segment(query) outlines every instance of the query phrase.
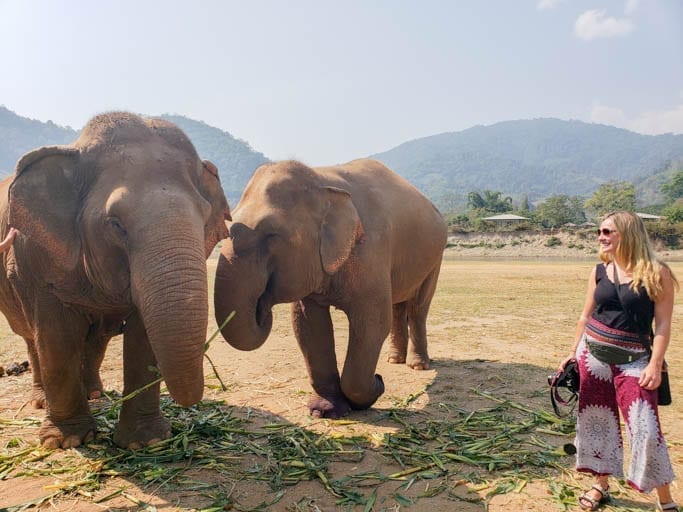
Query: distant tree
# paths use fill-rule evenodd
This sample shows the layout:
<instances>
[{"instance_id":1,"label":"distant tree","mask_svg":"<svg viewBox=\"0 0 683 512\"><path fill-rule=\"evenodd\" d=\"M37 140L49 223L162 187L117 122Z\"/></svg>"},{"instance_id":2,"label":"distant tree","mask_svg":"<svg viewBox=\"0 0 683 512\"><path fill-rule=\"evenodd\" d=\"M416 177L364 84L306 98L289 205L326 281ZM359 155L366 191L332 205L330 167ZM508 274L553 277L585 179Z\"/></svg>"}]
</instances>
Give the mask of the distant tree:
<instances>
[{"instance_id":1,"label":"distant tree","mask_svg":"<svg viewBox=\"0 0 683 512\"><path fill-rule=\"evenodd\" d=\"M597 191L584 203L585 208L594 211L599 217L609 212L617 210L622 210L635 211L636 207L636 198L635 187L632 182L624 181L614 181L601 185Z\"/></svg>"},{"instance_id":2,"label":"distant tree","mask_svg":"<svg viewBox=\"0 0 683 512\"><path fill-rule=\"evenodd\" d=\"M679 169L670 180L662 185L661 190L664 194L667 200L667 203L675 203L678 199L683 198L683 169Z\"/></svg>"},{"instance_id":3,"label":"distant tree","mask_svg":"<svg viewBox=\"0 0 683 512\"><path fill-rule=\"evenodd\" d=\"M571 214L573 218L572 222L579 224L583 223L587 220L584 207L585 198L581 196L570 196L568 201Z\"/></svg>"},{"instance_id":4,"label":"distant tree","mask_svg":"<svg viewBox=\"0 0 683 512\"><path fill-rule=\"evenodd\" d=\"M538 205L535 212L535 217L536 221L545 227L558 227L571 222L577 224L585 222L586 218L583 209L583 198L579 196L555 195L548 198Z\"/></svg>"},{"instance_id":5,"label":"distant tree","mask_svg":"<svg viewBox=\"0 0 683 512\"><path fill-rule=\"evenodd\" d=\"M468 193L467 202L467 207L470 210L479 214L476 216L509 212L513 210L513 201L511 197L502 197L502 192L496 191L484 190L483 195L476 191Z\"/></svg>"},{"instance_id":6,"label":"distant tree","mask_svg":"<svg viewBox=\"0 0 683 512\"><path fill-rule=\"evenodd\" d=\"M522 213L526 213L530 212L530 207L528 197L525 193L522 197L520 204L520 212Z\"/></svg>"},{"instance_id":7,"label":"distant tree","mask_svg":"<svg viewBox=\"0 0 683 512\"><path fill-rule=\"evenodd\" d=\"M447 222L450 231L467 230L471 227L471 223L469 217L465 214L453 214L446 217Z\"/></svg>"},{"instance_id":8,"label":"distant tree","mask_svg":"<svg viewBox=\"0 0 683 512\"><path fill-rule=\"evenodd\" d=\"M467 209L473 210L484 209L485 204L483 198L479 192L473 191L468 194L467 199Z\"/></svg>"},{"instance_id":9,"label":"distant tree","mask_svg":"<svg viewBox=\"0 0 683 512\"><path fill-rule=\"evenodd\" d=\"M671 223L678 223L683 222L683 198L680 198L665 208L662 213L666 218L667 221Z\"/></svg>"},{"instance_id":10,"label":"distant tree","mask_svg":"<svg viewBox=\"0 0 683 512\"><path fill-rule=\"evenodd\" d=\"M484 196L487 203L487 208L494 213L502 213L507 212L513 210L513 201L511 196L502 197L502 192L491 192L485 189Z\"/></svg>"}]
</instances>

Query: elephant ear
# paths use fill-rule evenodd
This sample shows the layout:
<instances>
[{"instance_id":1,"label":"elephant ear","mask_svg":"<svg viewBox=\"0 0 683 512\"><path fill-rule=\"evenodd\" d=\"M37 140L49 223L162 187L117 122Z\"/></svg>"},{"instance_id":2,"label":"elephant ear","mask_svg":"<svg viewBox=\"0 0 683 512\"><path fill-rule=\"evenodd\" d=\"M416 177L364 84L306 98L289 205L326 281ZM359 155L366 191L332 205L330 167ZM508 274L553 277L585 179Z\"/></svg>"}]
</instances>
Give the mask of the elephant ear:
<instances>
[{"instance_id":1,"label":"elephant ear","mask_svg":"<svg viewBox=\"0 0 683 512\"><path fill-rule=\"evenodd\" d=\"M9 187L9 222L31 241L41 247L52 270L60 274L71 271L77 265L80 253L80 239L77 226L77 219L80 203L79 192L73 184L79 160L79 150L69 146L46 146L27 153L19 159L15 168L14 178Z\"/></svg>"},{"instance_id":2,"label":"elephant ear","mask_svg":"<svg viewBox=\"0 0 683 512\"><path fill-rule=\"evenodd\" d=\"M205 160L202 163L201 190L203 197L211 204L211 213L208 221L205 227L205 251L207 259L218 242L228 236L228 230L225 221L230 221L231 217L229 207L222 188L217 167L211 161Z\"/></svg>"},{"instance_id":3,"label":"elephant ear","mask_svg":"<svg viewBox=\"0 0 683 512\"><path fill-rule=\"evenodd\" d=\"M335 274L348 258L356 242L363 232L362 224L350 194L344 190L333 187L323 187L324 192L327 196L327 207L320 226L320 256L323 269L329 275Z\"/></svg>"}]
</instances>

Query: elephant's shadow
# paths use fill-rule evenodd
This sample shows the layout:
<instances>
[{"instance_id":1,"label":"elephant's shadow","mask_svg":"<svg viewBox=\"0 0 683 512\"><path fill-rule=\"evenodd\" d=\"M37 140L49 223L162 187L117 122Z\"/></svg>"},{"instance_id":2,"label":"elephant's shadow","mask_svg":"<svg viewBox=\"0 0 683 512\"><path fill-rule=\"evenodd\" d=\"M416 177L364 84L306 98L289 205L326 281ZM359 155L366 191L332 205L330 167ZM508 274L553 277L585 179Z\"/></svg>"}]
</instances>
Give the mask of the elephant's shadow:
<instances>
[{"instance_id":1,"label":"elephant's shadow","mask_svg":"<svg viewBox=\"0 0 683 512\"><path fill-rule=\"evenodd\" d=\"M386 400L365 411L355 411L348 417L368 425L387 428L396 427L395 417L398 410L408 418L405 423L420 425L426 422L447 422L450 418L493 409L504 411L532 411L557 422L556 427L569 434L573 430L574 410L570 407L562 407L563 419L553 417L548 379L556 370L531 364L507 363L483 359L458 360L446 358L433 358L430 366L433 376L421 389L417 387L406 396L394 396L390 398L391 406L386 406ZM410 378L415 371L398 364L392 375L386 374L387 394L392 394L392 381L403 377ZM507 413L499 419L506 421Z\"/></svg>"}]
</instances>

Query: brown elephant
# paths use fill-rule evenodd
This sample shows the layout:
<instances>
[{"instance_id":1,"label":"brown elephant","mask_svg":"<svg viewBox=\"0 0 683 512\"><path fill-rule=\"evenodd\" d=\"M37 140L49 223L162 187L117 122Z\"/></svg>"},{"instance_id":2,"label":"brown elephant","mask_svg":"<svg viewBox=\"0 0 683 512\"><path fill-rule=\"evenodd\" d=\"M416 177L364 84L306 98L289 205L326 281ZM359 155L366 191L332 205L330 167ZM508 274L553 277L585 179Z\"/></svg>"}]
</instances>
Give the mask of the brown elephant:
<instances>
[{"instance_id":1,"label":"brown elephant","mask_svg":"<svg viewBox=\"0 0 683 512\"><path fill-rule=\"evenodd\" d=\"M172 397L183 406L196 403L203 396L203 349L206 338L208 307L206 259L219 240L227 236L228 206L214 164L200 160L189 138L173 124L157 119L146 119L127 113L108 113L92 118L73 145L42 147L23 156L17 163L14 175L3 182L0 192L0 233L6 233L10 225L20 230L11 249L3 255L4 272L0 276L0 307L14 332L25 338L33 371L33 404L47 409L38 437L47 447L74 447L93 437L96 426L88 405L87 394L95 395L102 389L98 371L109 338L123 332L124 395L156 380L157 376L149 367L157 366ZM170 436L170 426L159 410L159 383L123 403L114 439L119 446L136 448Z\"/></svg>"},{"instance_id":2,"label":"brown elephant","mask_svg":"<svg viewBox=\"0 0 683 512\"><path fill-rule=\"evenodd\" d=\"M436 286L447 235L446 223L433 204L408 182L377 161L362 158L340 166L313 169L295 161L267 164L256 170L233 213L233 222L228 223L229 237L224 241L216 273L214 301L218 325L234 310L237 314L222 330L222 335L233 346L242 350L256 349L264 343L272 328L272 306L279 303L292 303L291 313L295 334L304 357L314 393L307 406L313 416L338 418L353 409L369 408L384 391L383 379L375 371L382 344L391 330L390 362L405 362L412 368L427 369L430 362L427 350L426 323L428 311ZM349 321L348 349L341 376L338 371L332 323L329 310L331 306L345 311Z\"/></svg>"}]
</instances>

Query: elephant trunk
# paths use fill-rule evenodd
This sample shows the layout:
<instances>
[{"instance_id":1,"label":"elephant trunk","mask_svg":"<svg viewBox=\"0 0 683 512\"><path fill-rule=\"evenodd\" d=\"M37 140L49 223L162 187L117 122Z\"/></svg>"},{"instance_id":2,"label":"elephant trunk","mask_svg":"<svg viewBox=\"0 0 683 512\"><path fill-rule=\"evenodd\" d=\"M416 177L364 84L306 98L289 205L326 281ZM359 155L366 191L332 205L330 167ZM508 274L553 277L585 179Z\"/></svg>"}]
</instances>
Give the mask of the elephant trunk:
<instances>
[{"instance_id":1,"label":"elephant trunk","mask_svg":"<svg viewBox=\"0 0 683 512\"><path fill-rule=\"evenodd\" d=\"M143 252L131 259L131 284L133 299L143 320L150 344L170 394L179 404L187 406L198 402L202 398L204 382L203 369L203 357L208 321L208 298L206 264L204 256L204 240L186 236L182 239L170 241L166 239L157 243L148 243ZM179 231L193 234L192 228Z\"/></svg>"},{"instance_id":2,"label":"elephant trunk","mask_svg":"<svg viewBox=\"0 0 683 512\"><path fill-rule=\"evenodd\" d=\"M270 333L272 326L272 299L268 291L268 274L263 264L250 258L241 259L234 256L231 240L226 239L223 244L216 271L214 295L214 305L216 321L221 328L221 334L230 345L238 349L247 351L256 349L264 343ZM224 325L225 320L234 311L234 316Z\"/></svg>"}]
</instances>

